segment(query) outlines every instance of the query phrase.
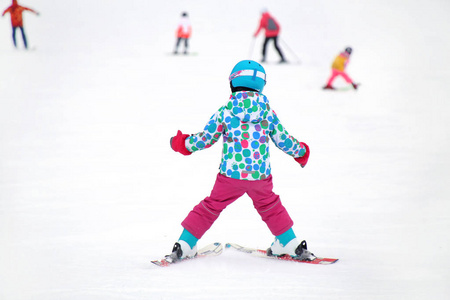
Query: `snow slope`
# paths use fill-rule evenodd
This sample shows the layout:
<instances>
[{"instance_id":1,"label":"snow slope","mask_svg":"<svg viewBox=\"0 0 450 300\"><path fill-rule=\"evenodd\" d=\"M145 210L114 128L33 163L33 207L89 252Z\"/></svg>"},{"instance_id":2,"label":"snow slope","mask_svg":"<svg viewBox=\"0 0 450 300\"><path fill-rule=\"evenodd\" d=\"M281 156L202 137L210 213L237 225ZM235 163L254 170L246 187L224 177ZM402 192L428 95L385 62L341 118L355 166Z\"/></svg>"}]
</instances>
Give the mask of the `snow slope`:
<instances>
[{"instance_id":1,"label":"snow slope","mask_svg":"<svg viewBox=\"0 0 450 300\"><path fill-rule=\"evenodd\" d=\"M25 12L25 27L32 51L13 50L8 16L0 20L0 256L0 299L424 299L448 299L450 295L450 238L449 169L450 123L449 118L450 39L450 2L442 0L378 1L329 0L315 1L136 1L64 1L24 0L20 3L40 11L40 17ZM313 266L253 258L228 250L219 257L188 262L164 270L150 264L150 260L168 253L181 232L180 223L192 207L211 192L220 158L221 145L185 158L169 148L169 139L179 128L188 134L200 131L214 112L229 99L228 77L232 66L241 59L260 59L261 36L251 43L262 6L268 7L282 25L281 46L290 61L301 60L301 64L278 65L273 47L269 44L268 83L264 91L289 133L310 145L312 157L304 169L273 146L271 156L275 189L294 220L297 236L308 241L309 247L315 254L341 258L337 265ZM200 246L215 241L234 242L266 249L273 238L246 195L227 208L200 241ZM330 72L329 67L334 56L349 44L354 50L348 72L362 87L356 92L325 92L321 90ZM175 28L181 11L188 10L194 27L191 47L196 56L171 56ZM10 1L1 1L6 9Z\"/></svg>"}]
</instances>

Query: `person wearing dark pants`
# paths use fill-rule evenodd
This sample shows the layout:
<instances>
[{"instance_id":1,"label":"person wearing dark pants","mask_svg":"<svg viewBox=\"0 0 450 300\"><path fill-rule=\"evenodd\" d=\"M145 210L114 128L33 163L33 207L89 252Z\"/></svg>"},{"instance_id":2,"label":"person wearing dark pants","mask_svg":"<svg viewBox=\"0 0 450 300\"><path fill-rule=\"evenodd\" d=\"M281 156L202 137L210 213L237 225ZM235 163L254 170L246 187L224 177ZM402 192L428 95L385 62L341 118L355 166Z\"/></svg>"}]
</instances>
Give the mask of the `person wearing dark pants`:
<instances>
[{"instance_id":1,"label":"person wearing dark pants","mask_svg":"<svg viewBox=\"0 0 450 300\"><path fill-rule=\"evenodd\" d=\"M181 42L184 40L184 53L187 54L189 44L188 42L188 38L179 37L177 38L176 47L174 53L177 54L178 52L178 48Z\"/></svg>"},{"instance_id":2,"label":"person wearing dark pants","mask_svg":"<svg viewBox=\"0 0 450 300\"><path fill-rule=\"evenodd\" d=\"M181 18L181 19L178 25L176 33L177 39L176 45L173 53L178 55L178 48L182 40L184 40L184 54L188 54L188 48L189 44L188 41L191 35L192 31L191 23L189 19L187 12L183 12Z\"/></svg>"},{"instance_id":3,"label":"person wearing dark pants","mask_svg":"<svg viewBox=\"0 0 450 300\"><path fill-rule=\"evenodd\" d=\"M255 39L260 32L263 28L265 32L265 38L262 51L262 62L266 62L266 54L267 44L270 40L274 40L274 45L280 57L280 63L286 62L283 54L277 43L280 30L280 26L273 16L269 14L269 12L265 9L263 9L261 18L259 26L257 30L254 34Z\"/></svg>"},{"instance_id":4,"label":"person wearing dark pants","mask_svg":"<svg viewBox=\"0 0 450 300\"><path fill-rule=\"evenodd\" d=\"M14 45L17 49L16 34L16 30L19 28L21 32L24 45L24 46L27 50L28 46L26 36L23 27L13 27L12 30L12 37Z\"/></svg>"},{"instance_id":5,"label":"person wearing dark pants","mask_svg":"<svg viewBox=\"0 0 450 300\"><path fill-rule=\"evenodd\" d=\"M17 0L13 0L11 6L10 6L3 12L2 17L7 13L10 13L11 18L12 32L12 37L14 45L17 49L16 32L16 31L18 27L21 31L23 42L26 49L28 48L28 45L26 37L23 26L23 20L22 15L23 11L29 11L34 13L39 16L39 13L29 8L21 6L17 3Z\"/></svg>"},{"instance_id":6,"label":"person wearing dark pants","mask_svg":"<svg viewBox=\"0 0 450 300\"><path fill-rule=\"evenodd\" d=\"M273 40L275 48L281 58L281 62L285 62L285 60L282 52L278 45L278 36L274 36L276 37L265 37L262 53L263 57L262 61L265 62L266 52L267 45L270 40Z\"/></svg>"}]
</instances>

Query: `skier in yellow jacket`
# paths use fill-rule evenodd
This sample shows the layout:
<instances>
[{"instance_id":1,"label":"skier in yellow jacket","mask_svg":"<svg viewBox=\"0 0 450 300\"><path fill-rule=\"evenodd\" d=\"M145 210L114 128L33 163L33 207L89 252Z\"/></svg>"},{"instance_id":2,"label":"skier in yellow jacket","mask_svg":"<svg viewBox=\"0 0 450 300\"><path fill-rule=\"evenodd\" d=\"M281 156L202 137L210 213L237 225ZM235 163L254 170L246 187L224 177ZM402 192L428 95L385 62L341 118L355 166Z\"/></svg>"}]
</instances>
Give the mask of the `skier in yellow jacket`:
<instances>
[{"instance_id":1,"label":"skier in yellow jacket","mask_svg":"<svg viewBox=\"0 0 450 300\"><path fill-rule=\"evenodd\" d=\"M337 76L342 76L346 82L352 84L353 88L356 89L358 85L353 82L353 81L348 75L345 71L347 64L348 66L350 56L352 52L352 48L351 47L347 47L344 52L340 53L335 59L333 62L332 67L332 73L328 81L326 86L322 89L335 89L332 85L332 84L334 80Z\"/></svg>"}]
</instances>

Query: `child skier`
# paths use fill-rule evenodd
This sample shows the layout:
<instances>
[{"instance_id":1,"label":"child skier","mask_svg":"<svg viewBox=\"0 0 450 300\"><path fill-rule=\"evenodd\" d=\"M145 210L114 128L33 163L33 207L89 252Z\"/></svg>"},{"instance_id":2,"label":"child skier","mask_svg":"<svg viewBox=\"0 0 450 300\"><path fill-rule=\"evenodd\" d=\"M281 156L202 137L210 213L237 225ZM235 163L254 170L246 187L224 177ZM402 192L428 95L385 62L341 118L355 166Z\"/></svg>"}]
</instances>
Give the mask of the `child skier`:
<instances>
[{"instance_id":1,"label":"child skier","mask_svg":"<svg viewBox=\"0 0 450 300\"><path fill-rule=\"evenodd\" d=\"M188 41L191 35L192 31L192 29L190 21L186 12L183 12L181 18L181 19L178 25L176 33L177 39L176 45L174 50L174 54L178 54L178 48L181 41L184 40L184 54L187 54L188 50Z\"/></svg>"},{"instance_id":2,"label":"child skier","mask_svg":"<svg viewBox=\"0 0 450 300\"><path fill-rule=\"evenodd\" d=\"M266 74L264 69L259 63L249 60L245 60L236 64L229 77L230 85L232 93L227 103L218 110L210 119L203 131L192 135L183 134L179 129L176 136L172 137L170 142L173 150L184 155L190 155L194 152L208 148L218 141L223 134L223 152L219 173L210 196L201 201L188 215L182 223L184 229L178 241L173 247L172 254L165 258L174 262L181 259L197 256L197 242L212 225L226 207L246 193L252 199L254 206L275 237L275 241L268 250L268 255L280 256L286 254L298 259L304 260L313 259L313 255L309 252L305 241L299 243L292 228L293 222L277 195L273 191L271 168L269 160L269 137L277 147L295 159L304 168L309 158L309 147L304 143L298 141L287 132L274 112L270 107L268 99L262 92L266 82Z\"/></svg>"},{"instance_id":3,"label":"child skier","mask_svg":"<svg viewBox=\"0 0 450 300\"><path fill-rule=\"evenodd\" d=\"M342 76L346 82L352 84L353 87L356 91L357 87L357 84L355 84L345 71L346 68L349 62L349 59L352 52L352 48L351 47L347 47L344 52L340 53L335 59L332 64L332 73L327 83L323 88L324 89L335 89L332 85L332 84L334 80L337 76Z\"/></svg>"},{"instance_id":4,"label":"child skier","mask_svg":"<svg viewBox=\"0 0 450 300\"><path fill-rule=\"evenodd\" d=\"M26 36L24 31L23 24L22 12L27 10L34 13L39 16L39 13L29 8L18 5L17 0L13 0L11 6L10 6L3 12L2 17L7 13L10 13L12 29L12 37L14 45L17 49L16 35L16 31L18 27L21 31L24 46L28 50L28 46Z\"/></svg>"}]
</instances>

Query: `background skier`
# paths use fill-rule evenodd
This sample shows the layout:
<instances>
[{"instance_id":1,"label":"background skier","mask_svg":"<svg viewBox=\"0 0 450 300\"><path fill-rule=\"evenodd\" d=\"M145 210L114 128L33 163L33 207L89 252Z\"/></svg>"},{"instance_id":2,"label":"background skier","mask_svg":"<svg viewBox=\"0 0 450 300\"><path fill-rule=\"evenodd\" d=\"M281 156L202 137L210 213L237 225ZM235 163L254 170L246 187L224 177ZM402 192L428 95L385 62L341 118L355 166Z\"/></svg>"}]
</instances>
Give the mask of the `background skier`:
<instances>
[{"instance_id":1,"label":"background skier","mask_svg":"<svg viewBox=\"0 0 450 300\"><path fill-rule=\"evenodd\" d=\"M273 16L269 14L269 12L265 9L263 9L261 18L259 26L257 30L254 34L255 39L260 32L263 28L265 32L265 39L263 44L262 53L262 62L266 62L266 53L267 45L270 40L273 40L275 48L279 54L281 63L286 62L282 52L278 45L278 37L280 30L280 26Z\"/></svg>"},{"instance_id":2,"label":"background skier","mask_svg":"<svg viewBox=\"0 0 450 300\"><path fill-rule=\"evenodd\" d=\"M183 12L179 23L177 29L176 33L177 39L174 54L177 54L179 45L182 40L184 41L184 54L187 54L188 50L188 45L189 47L188 41L191 35L192 31L191 23L186 12Z\"/></svg>"},{"instance_id":3,"label":"background skier","mask_svg":"<svg viewBox=\"0 0 450 300\"><path fill-rule=\"evenodd\" d=\"M14 45L17 49L16 34L16 30L18 27L21 31L22 36L24 45L26 49L28 48L27 39L24 31L23 24L23 20L22 15L23 11L29 11L34 13L39 16L39 13L32 9L18 5L17 0L13 0L11 6L10 6L3 12L2 17L7 13L10 13L12 29L12 37Z\"/></svg>"},{"instance_id":4,"label":"background skier","mask_svg":"<svg viewBox=\"0 0 450 300\"><path fill-rule=\"evenodd\" d=\"M173 248L172 254L166 257L172 261L195 256L197 252L197 242L212 225L226 207L246 193L252 199L254 206L275 237L275 241L268 250L269 255L282 255L287 254L299 259L309 259L313 256L307 249L306 242L299 243L292 229L293 222L285 208L280 201L280 197L273 192L271 169L269 158L269 138L273 141L277 147L295 159L303 168L309 159L309 149L306 144L298 141L287 132L270 106L267 97L261 93L266 83L266 74L264 69L259 63L249 60L238 62L231 72L229 79L232 93L227 103L223 106L212 116L202 132L191 135L184 134L179 130L176 136L171 138L171 146L173 150L184 155L190 155L194 152L208 148L218 141L223 134L223 145L222 158L215 184L210 196L201 201L188 215L182 223L184 229L178 241Z\"/></svg>"},{"instance_id":5,"label":"background skier","mask_svg":"<svg viewBox=\"0 0 450 300\"><path fill-rule=\"evenodd\" d=\"M327 83L323 88L324 89L333 89L335 88L331 85L337 76L342 76L346 82L352 84L353 88L357 90L357 85L353 81L348 75L345 70L349 62L349 59L352 52L352 48L348 46L345 50L336 57L332 64L332 73Z\"/></svg>"}]
</instances>

